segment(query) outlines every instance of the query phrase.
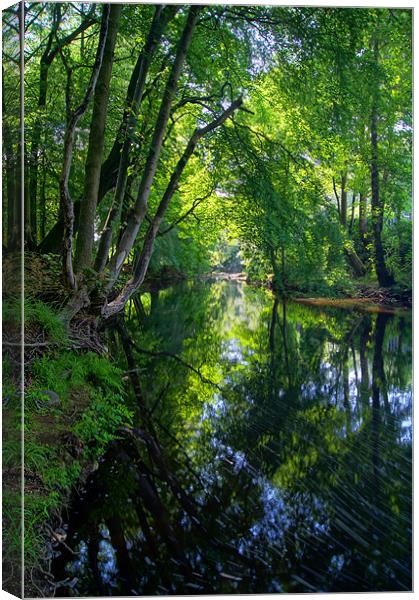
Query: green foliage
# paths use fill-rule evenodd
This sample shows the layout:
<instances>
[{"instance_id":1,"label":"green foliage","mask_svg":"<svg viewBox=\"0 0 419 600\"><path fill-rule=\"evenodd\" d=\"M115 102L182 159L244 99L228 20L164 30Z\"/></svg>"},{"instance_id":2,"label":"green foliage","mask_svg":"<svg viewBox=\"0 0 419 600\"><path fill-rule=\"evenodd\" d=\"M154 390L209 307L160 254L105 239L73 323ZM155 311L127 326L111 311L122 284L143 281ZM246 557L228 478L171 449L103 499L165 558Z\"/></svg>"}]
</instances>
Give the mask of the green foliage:
<instances>
[{"instance_id":1,"label":"green foliage","mask_svg":"<svg viewBox=\"0 0 419 600\"><path fill-rule=\"evenodd\" d=\"M68 335L64 325L55 311L45 303L36 300L30 301L28 300L25 304L24 312L25 326L30 326L35 323L41 326L51 341L62 343L66 343Z\"/></svg>"},{"instance_id":2,"label":"green foliage","mask_svg":"<svg viewBox=\"0 0 419 600\"><path fill-rule=\"evenodd\" d=\"M47 304L39 300L25 297L24 307L23 311L25 327L25 331L29 335L33 328L44 331L48 339L52 342L61 344L65 344L68 339L68 334L64 325L57 312ZM16 301L5 301L3 304L3 319L5 323L18 324L21 318L21 303L19 299Z\"/></svg>"},{"instance_id":3,"label":"green foliage","mask_svg":"<svg viewBox=\"0 0 419 600\"><path fill-rule=\"evenodd\" d=\"M82 470L90 462L97 459L106 451L108 443L115 438L118 427L132 424L133 413L127 406L121 370L107 359L92 352L76 352L62 348L69 338L56 311L45 303L37 300L27 300L25 304L26 326L28 332L42 330L49 341L55 342L48 352L34 359L27 373L24 420L25 450L25 476L28 483L25 495L25 564L38 565L45 541L42 524L51 518L52 511L61 510L73 486L77 484ZM21 424L20 400L17 396L15 401L8 400L7 427L11 435L4 439L3 456L4 469L13 472L20 467L22 451L20 436ZM20 541L17 529L12 529L10 523L19 521L19 502L15 500L11 491L7 490L4 496L4 514L9 523L6 535L10 548L18 553ZM14 323L20 312L18 304L4 303L5 319L7 323ZM78 444L76 460L70 453L72 443ZM14 394L13 387L9 381L4 390L6 394ZM52 403L49 391L57 395ZM67 436L71 430L73 438L68 441Z\"/></svg>"},{"instance_id":4,"label":"green foliage","mask_svg":"<svg viewBox=\"0 0 419 600\"><path fill-rule=\"evenodd\" d=\"M245 108L199 142L184 171L163 220L149 268L154 277L163 270L193 275L217 268L217 249L225 236L238 241L249 276L261 279L273 274L279 287L304 285L312 290L345 289L347 279L353 275L343 253L345 241L356 240L356 230L340 223L333 185L345 175L349 201L347 221L351 221L351 195L366 194L368 202L367 227L371 235L371 111L374 104L378 113L378 154L381 203L384 213L383 237L390 270L406 284L412 254L403 250L403 266L396 257L393 235L402 235L401 246L406 247L405 232L388 225L395 216L403 219L411 212L412 98L411 63L412 11L373 8L243 7L231 9L204 7L183 67L148 204L148 218L152 220L174 169L195 128L209 122L233 98L243 93ZM57 175L61 168L67 103L66 88L74 108L86 89L98 37L100 8L94 8L96 18L85 34L64 45L49 67L46 105L40 111L38 93L41 75L40 60L57 17L55 6L46 4L38 14L28 7L29 30L25 76L29 88L38 91L25 99L29 152L37 127L41 125L37 198L38 236L53 226L59 215ZM123 209L124 221L136 196L168 75L168 55L173 55L187 14L183 6L169 23L151 61L130 158L129 183ZM154 9L146 5L124 5L116 45L107 117L104 157L108 156L118 132L129 80L148 33ZM74 200L83 196L84 173L92 106L91 102L79 125L69 187ZM60 8L59 26L53 44L79 27L85 10L69 3ZM113 196L111 191L97 207L99 228L104 224ZM5 89L13 89L15 64L6 60L4 72ZM15 99L6 105L9 126L16 129L18 106ZM140 252L147 227L141 228L132 254ZM374 248L360 256L368 268L374 263ZM282 277L274 264L285 250L285 265ZM53 265L58 276L59 264L55 257L43 257ZM53 336L60 338L59 331L44 316ZM88 268L84 274L88 283L98 277ZM6 45L12 42L14 32L5 28ZM68 87L65 65L74 74ZM355 200L353 217L356 223L360 210ZM112 235L115 244L120 234L117 226Z\"/></svg>"},{"instance_id":5,"label":"green foliage","mask_svg":"<svg viewBox=\"0 0 419 600\"><path fill-rule=\"evenodd\" d=\"M234 98L243 95L245 107L199 142L180 179L155 240L149 274L182 273L191 276L241 263L252 280L271 280L278 289L300 294L336 295L351 292L354 276L344 251L356 251L367 269L367 280L372 277L375 257L371 203L371 114L377 114L379 205L385 260L401 289L411 285L412 249L411 222L412 198L412 12L407 10L261 6L203 6L177 87L147 207L147 220L152 220L182 153L196 128L210 122ZM42 340L50 344L48 353L36 358L27 374L25 412L27 469L39 475L43 486L29 497L26 508L27 552L34 562L41 542L38 525L60 502L79 476L83 461L100 457L120 426L132 424L133 414L125 395L122 369L93 353L68 350L69 334L56 312L40 298L63 302L69 293L60 283L60 260L53 254L40 257L28 278L24 315L28 342ZM97 45L101 6L90 5L95 16L85 32L59 47L49 66L45 106L39 105L44 52L76 30L86 16L87 3L27 3L25 130L30 172L38 159L35 194L37 223L33 248L60 218L59 176L63 161L63 143L69 108L77 107L88 86ZM254 361L254 386L270 400L260 376L268 369L253 358L261 342L250 307L244 309L241 294L227 298L221 286L213 295L201 292L198 308L187 294L181 301L169 291L143 296L143 315L133 300L128 309L139 312L133 320L135 333L152 351L165 341L167 351L181 354L188 363L201 365L198 373L172 361L171 366L139 356L138 363L145 370L151 388L165 397L165 385L183 383L184 396L168 396L169 407L161 419L197 422L203 405L214 400L214 390L202 378L221 384L222 331L233 344L235 335L245 343L246 360ZM187 8L181 5L174 19L170 21L152 57L133 138L127 192L112 235L114 247L137 194ZM155 10L152 5L124 4L118 33L107 109L104 159L108 155L119 132L129 80L145 43ZM19 98L16 92L16 12L4 14L4 82L5 144L4 176L6 240L11 237L8 211L18 195L19 173L14 160L19 154ZM290 332L284 308L282 326L281 361L286 362L285 350L295 356L294 380L298 382L305 364L315 365L325 353L326 334L335 341L345 335L336 317L325 324L299 307L289 310L307 327L305 333ZM69 188L71 199L83 199L87 151L93 105L91 101L77 128ZM297 457L298 444L290 443L277 471L280 482L291 486L294 473L302 480L319 459L308 444ZM328 445L327 436L341 424L332 410L328 419L298 405L295 435L300 439L306 428L335 455L337 450ZM70 461L63 447L47 443L42 428L49 425L58 438L70 429L83 445L80 460ZM6 300L3 305L5 324L18 328L22 306ZM5 440L5 466L11 469L19 460L19 441ZM113 197L111 190L97 207L96 233L105 222ZM367 244L360 238L360 192L366 197ZM227 310L246 311L247 329L234 328ZM134 261L141 249L149 223L144 222L128 259ZM106 278L87 267L83 279L98 288ZM9 381L4 390L7 403L19 405L19 398ZM60 402L49 406L47 390L57 393ZM36 273L49 272L48 291ZM233 375L238 386L244 365L238 365ZM341 209L345 191L348 199L346 216ZM10 375L11 365L5 362L4 374ZM159 339L150 333L159 325ZM265 310L264 332L270 318ZM8 496L7 511L15 499ZM19 407L12 422L19 422ZM74 410L74 420L65 419Z\"/></svg>"},{"instance_id":6,"label":"green foliage","mask_svg":"<svg viewBox=\"0 0 419 600\"><path fill-rule=\"evenodd\" d=\"M182 236L178 229L173 229L165 235L159 238L156 242L155 247L149 269L151 275L160 273L165 269L188 275L193 275L208 271L210 266L209 259L210 248L205 244L200 244L198 240L191 237L187 234Z\"/></svg>"},{"instance_id":7,"label":"green foliage","mask_svg":"<svg viewBox=\"0 0 419 600\"><path fill-rule=\"evenodd\" d=\"M412 229L412 222L409 220L398 219L398 220L390 224L385 228L383 238L386 249L387 257L387 264L389 269L400 284L408 289L411 289L412 283L413 248Z\"/></svg>"},{"instance_id":8,"label":"green foliage","mask_svg":"<svg viewBox=\"0 0 419 600\"><path fill-rule=\"evenodd\" d=\"M102 392L107 394L120 392L123 388L120 370L105 359L92 352L80 354L69 351L63 351L55 356L47 354L34 361L33 369L36 385L33 389L51 389L64 399L68 399L70 393L79 390L88 389L95 390L99 388Z\"/></svg>"},{"instance_id":9,"label":"green foliage","mask_svg":"<svg viewBox=\"0 0 419 600\"><path fill-rule=\"evenodd\" d=\"M111 440L117 439L116 431L119 427L132 425L133 411L128 409L124 403L124 398L119 395L112 395L105 397L99 396L93 399L90 405L83 413L80 419L73 428L74 433L87 445L87 455L97 459L104 451Z\"/></svg>"}]
</instances>

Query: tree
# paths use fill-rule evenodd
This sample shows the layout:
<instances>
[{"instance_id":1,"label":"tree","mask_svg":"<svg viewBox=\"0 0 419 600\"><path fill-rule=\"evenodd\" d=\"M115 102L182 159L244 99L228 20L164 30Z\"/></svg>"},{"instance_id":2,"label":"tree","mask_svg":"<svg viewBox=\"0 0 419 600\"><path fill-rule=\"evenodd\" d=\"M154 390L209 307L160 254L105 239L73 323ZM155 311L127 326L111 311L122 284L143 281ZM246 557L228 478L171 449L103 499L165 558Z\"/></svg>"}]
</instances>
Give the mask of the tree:
<instances>
[{"instance_id":1,"label":"tree","mask_svg":"<svg viewBox=\"0 0 419 600\"><path fill-rule=\"evenodd\" d=\"M406 213L410 198L410 122L409 47L411 15L409 11L275 7L120 6L100 9L68 4L41 6L26 11L28 88L38 90L27 98L29 176L26 198L27 247L35 248L44 253L62 251L64 276L73 297L65 311L68 318L89 305L105 319L116 313L143 284L156 248L190 256L204 250L207 264L219 233L221 246L239 244L241 259L252 275L264 278L273 273L273 284L280 289L349 290L352 280L374 268L379 285L391 285L400 264L405 275L410 254L405 243L393 244L389 232L396 229L406 241ZM5 127L5 162L9 229L13 227L17 180L10 135Z\"/></svg>"},{"instance_id":2,"label":"tree","mask_svg":"<svg viewBox=\"0 0 419 600\"><path fill-rule=\"evenodd\" d=\"M80 221L75 257L75 264L76 272L80 272L85 267L91 266L94 237L94 226L103 154L105 127L108 107L109 89L114 57L114 51L122 6L113 4L110 8L108 29L100 68L94 94L92 117L90 127L88 149L85 166L84 198L81 204Z\"/></svg>"}]
</instances>

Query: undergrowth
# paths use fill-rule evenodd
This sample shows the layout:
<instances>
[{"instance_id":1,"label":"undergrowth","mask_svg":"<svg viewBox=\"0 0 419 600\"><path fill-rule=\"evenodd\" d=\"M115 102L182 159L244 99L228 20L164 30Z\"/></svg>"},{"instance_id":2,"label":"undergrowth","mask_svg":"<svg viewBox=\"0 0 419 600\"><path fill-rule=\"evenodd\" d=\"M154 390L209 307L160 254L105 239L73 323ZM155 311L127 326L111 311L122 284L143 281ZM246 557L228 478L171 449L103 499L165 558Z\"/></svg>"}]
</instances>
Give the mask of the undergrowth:
<instances>
[{"instance_id":1,"label":"undergrowth","mask_svg":"<svg viewBox=\"0 0 419 600\"><path fill-rule=\"evenodd\" d=\"M117 437L116 431L120 426L131 426L133 415L124 389L123 372L107 358L90 351L69 350L67 344L69 336L55 310L39 300L26 300L25 305L25 330L29 335L39 337L53 343L44 347L31 360L25 374L24 447L25 494L24 499L24 552L26 573L41 565L49 541L45 523L53 523L66 503L73 487L93 468L95 463L106 450L109 442ZM7 394L3 419L6 431L3 448L3 467L10 484L4 487L3 508L6 525L6 539L10 553L17 557L20 553L21 533L18 526L21 511L19 472L21 461L21 442L20 438L22 415L19 394L10 369L7 363L5 387ZM19 304L4 302L3 307L4 321L10 325L18 320L20 312Z\"/></svg>"}]
</instances>

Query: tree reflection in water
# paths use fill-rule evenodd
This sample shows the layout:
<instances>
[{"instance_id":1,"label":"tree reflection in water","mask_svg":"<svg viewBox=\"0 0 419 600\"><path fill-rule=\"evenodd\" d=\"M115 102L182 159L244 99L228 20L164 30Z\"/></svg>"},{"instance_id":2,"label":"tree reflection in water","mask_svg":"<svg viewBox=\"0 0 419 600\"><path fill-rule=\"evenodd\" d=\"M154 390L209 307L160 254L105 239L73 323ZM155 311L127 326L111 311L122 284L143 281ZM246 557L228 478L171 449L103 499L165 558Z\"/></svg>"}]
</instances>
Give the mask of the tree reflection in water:
<instances>
[{"instance_id":1,"label":"tree reflection in water","mask_svg":"<svg viewBox=\"0 0 419 600\"><path fill-rule=\"evenodd\" d=\"M72 586L58 589L62 594L117 595L176 593L224 593L411 590L411 341L410 316L371 315L337 310L321 310L273 299L268 292L232 282L211 283L186 283L136 299L126 324L145 406L152 416L136 432L113 444L70 512L68 541L80 554L63 553L55 562L56 578L70 578ZM121 344L114 349L126 361Z\"/></svg>"}]
</instances>

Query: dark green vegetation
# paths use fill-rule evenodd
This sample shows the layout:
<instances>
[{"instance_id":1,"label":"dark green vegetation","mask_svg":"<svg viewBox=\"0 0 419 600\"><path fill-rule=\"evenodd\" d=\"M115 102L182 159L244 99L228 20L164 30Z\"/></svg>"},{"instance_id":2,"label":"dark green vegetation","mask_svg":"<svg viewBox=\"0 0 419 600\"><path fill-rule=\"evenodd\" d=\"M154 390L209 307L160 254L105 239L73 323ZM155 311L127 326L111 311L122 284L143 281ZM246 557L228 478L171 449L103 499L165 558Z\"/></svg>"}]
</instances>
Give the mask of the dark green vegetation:
<instances>
[{"instance_id":1,"label":"dark green vegetation","mask_svg":"<svg viewBox=\"0 0 419 600\"><path fill-rule=\"evenodd\" d=\"M247 274L261 280L273 273L276 287L326 293L352 291L354 280L409 289L411 264L411 10L212 6L208 7L74 4L34 3L25 6L25 247L41 253L61 253L63 282L74 293L67 307L67 319L93 303L92 311L106 318L123 308L126 301L141 285L148 271L158 272L164 267L190 275L209 270L227 258L235 243ZM4 243L9 251L17 245L20 189L17 130L19 123L19 101L16 88L18 10L14 7L4 12Z\"/></svg>"},{"instance_id":2,"label":"dark green vegetation","mask_svg":"<svg viewBox=\"0 0 419 600\"><path fill-rule=\"evenodd\" d=\"M18 389L25 390L25 532L26 583L32 595L48 589L54 552L65 549L60 529L61 507L105 454L106 458L92 486L104 486L110 461L115 460L126 476L133 464L132 490L142 498L130 512L125 508L130 491L118 486L129 523L110 522L101 505L90 521L88 556L91 572L75 590L101 594L104 583L96 555L105 523L123 571L119 590L156 593L162 588L186 591L214 590L218 579L221 591L303 590L308 579L315 589L404 589L409 586L408 552L392 546L398 565L388 563L388 570L361 580L356 566L340 580L340 559L362 565L362 553L351 559L335 548L336 567L313 564L323 542L320 532L309 559L303 542L280 550L250 542L248 564L240 553L238 572L227 568L220 580L217 564L233 544L210 521L191 533L191 539L209 537L219 542L205 550L201 579L191 581L192 558L176 522L171 494L177 498L188 521L195 509L216 519L243 511L243 541L258 520L250 506L231 508L225 491L249 487L248 501L254 506L267 481L279 503L311 497L299 475L319 463L319 484L327 507L355 474L356 448L378 447L383 453L353 483L355 496L369 477L381 479L380 463L393 453L407 482L391 474L380 492L393 544L402 544L395 532L401 518L409 526L407 445L399 430L397 401L408 389L405 344L390 351L388 361L398 360L392 397L383 380L385 340L399 327L401 341L407 330L404 316L364 315L352 334L353 312L341 314L280 303L277 298L316 296L331 298L361 297L382 303L407 304L411 293L411 36L411 10L66 3L33 2L3 10L3 246L4 250L6 538L18 570L21 410ZM255 293L255 316L247 299L249 323L236 324L230 298L221 285L194 287L193 298L174 289L159 296L157 290L175 278L195 279L213 272L240 273L250 281L269 284L274 291L267 335L265 309ZM174 439L189 452L190 469L199 477L212 460L210 437L246 455L252 470L228 473L217 505L201 504L174 446ZM261 325L260 344L244 362L238 359L231 379L224 369L223 346L232 336L219 330L224 308L244 347L254 318ZM150 569L150 581L129 580L129 557L120 535L145 544L134 560L154 563L153 553L179 564L178 574ZM355 427L347 383L350 357L375 373L358 386L363 419ZM367 511L360 530L339 526L335 536L345 549L374 534L375 518ZM197 423L219 393L233 412L216 426L209 414L202 435L209 443L197 444ZM20 381L20 254L25 251L25 378ZM323 391L317 386L313 405L308 405L301 388L329 368L334 384ZM21 114L16 72L24 58L25 137L20 139ZM281 413L271 421L257 413L275 397ZM336 474L328 480L325 447L336 457ZM329 357L331 342L340 347L337 363ZM305 434L307 447L301 455L295 446ZM20 55L18 34L24 32L24 56ZM309 572L288 559L307 561ZM337 568L335 580L320 574ZM67 577L63 563L53 573ZM302 337L301 326L316 330ZM399 526L403 544L409 535ZM267 573L275 567L277 583Z\"/></svg>"}]
</instances>

